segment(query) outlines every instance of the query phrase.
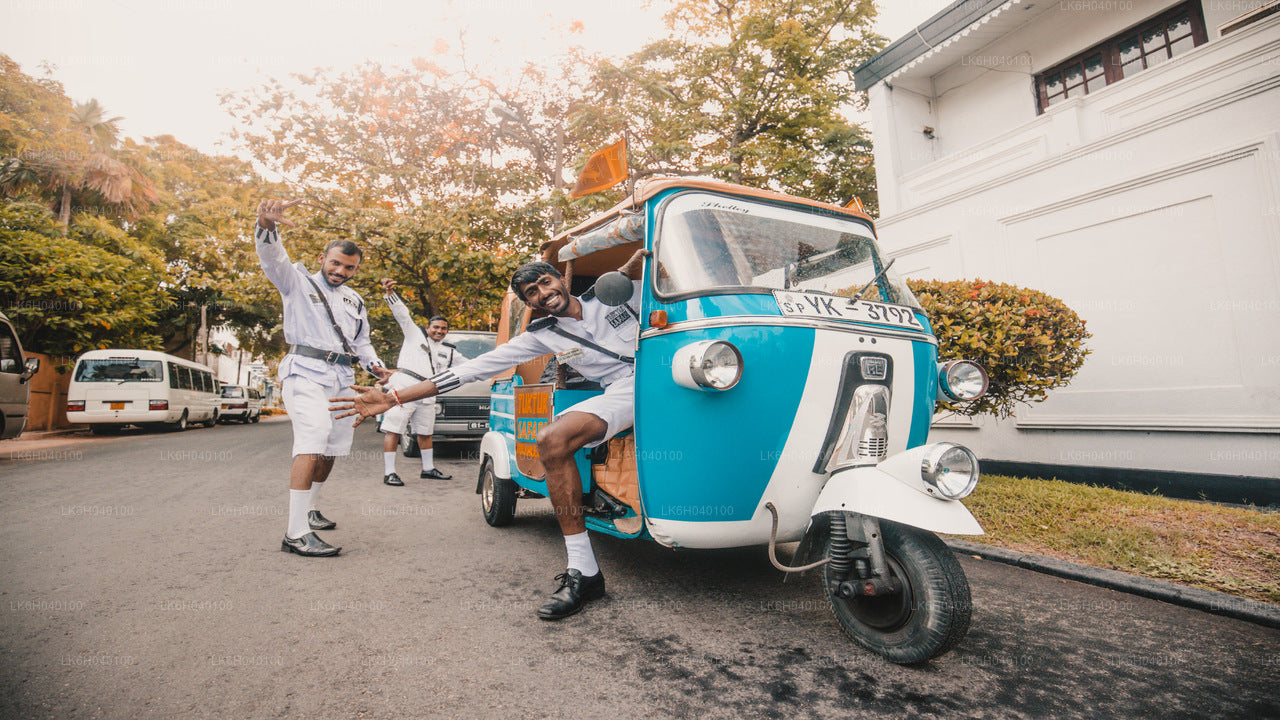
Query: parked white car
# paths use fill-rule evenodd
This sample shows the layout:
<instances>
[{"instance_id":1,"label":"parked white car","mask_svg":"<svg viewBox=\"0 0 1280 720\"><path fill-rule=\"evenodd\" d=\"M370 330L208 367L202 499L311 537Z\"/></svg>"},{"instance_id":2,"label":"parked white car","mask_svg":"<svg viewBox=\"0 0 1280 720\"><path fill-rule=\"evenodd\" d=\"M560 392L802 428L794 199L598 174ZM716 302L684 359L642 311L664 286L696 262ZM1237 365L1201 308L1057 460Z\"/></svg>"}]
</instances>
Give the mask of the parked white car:
<instances>
[{"instance_id":1,"label":"parked white car","mask_svg":"<svg viewBox=\"0 0 1280 720\"><path fill-rule=\"evenodd\" d=\"M257 423L260 419L264 401L262 394L255 388L236 385L222 385L219 422L227 423L234 419L244 423Z\"/></svg>"}]
</instances>

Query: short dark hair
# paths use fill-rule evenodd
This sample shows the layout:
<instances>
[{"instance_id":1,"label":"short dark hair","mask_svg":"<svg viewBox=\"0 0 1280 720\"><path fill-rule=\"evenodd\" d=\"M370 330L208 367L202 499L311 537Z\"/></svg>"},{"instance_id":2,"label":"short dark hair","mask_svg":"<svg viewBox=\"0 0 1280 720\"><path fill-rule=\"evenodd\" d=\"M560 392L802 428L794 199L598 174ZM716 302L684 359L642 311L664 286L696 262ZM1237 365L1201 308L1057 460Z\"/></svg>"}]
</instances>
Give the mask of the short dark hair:
<instances>
[{"instance_id":1,"label":"short dark hair","mask_svg":"<svg viewBox=\"0 0 1280 720\"><path fill-rule=\"evenodd\" d=\"M326 245L324 252L327 256L328 251L334 248L339 248L341 253L345 255L355 255L363 259L363 252L354 242L347 240L335 239Z\"/></svg>"},{"instance_id":2,"label":"short dark hair","mask_svg":"<svg viewBox=\"0 0 1280 720\"><path fill-rule=\"evenodd\" d=\"M522 265L516 269L511 278L510 287L517 295L521 295L519 285L534 282L544 275L551 275L559 279L563 275L551 264L541 261L534 261Z\"/></svg>"},{"instance_id":3,"label":"short dark hair","mask_svg":"<svg viewBox=\"0 0 1280 720\"><path fill-rule=\"evenodd\" d=\"M429 325L438 321L443 321L447 327L450 324L447 318L441 315L436 315L429 318L428 325Z\"/></svg>"}]
</instances>

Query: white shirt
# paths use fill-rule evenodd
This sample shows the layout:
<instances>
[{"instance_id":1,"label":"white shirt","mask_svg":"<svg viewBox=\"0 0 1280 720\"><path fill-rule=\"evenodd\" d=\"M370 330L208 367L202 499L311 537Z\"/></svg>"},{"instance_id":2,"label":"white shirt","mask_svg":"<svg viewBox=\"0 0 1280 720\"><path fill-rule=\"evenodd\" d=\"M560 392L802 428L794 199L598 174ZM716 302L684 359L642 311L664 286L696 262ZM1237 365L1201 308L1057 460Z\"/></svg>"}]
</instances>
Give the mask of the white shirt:
<instances>
[{"instance_id":1,"label":"white shirt","mask_svg":"<svg viewBox=\"0 0 1280 720\"><path fill-rule=\"evenodd\" d=\"M435 341L428 337L414 321L410 312L401 299L394 292L386 295L384 299L401 328L404 336L404 340L398 357L397 368L410 370L425 379L467 360L452 344ZM422 378L417 378L402 372L395 372L388 384L397 389L401 389L420 382ZM434 398L429 398L427 402L434 402Z\"/></svg>"},{"instance_id":2,"label":"white shirt","mask_svg":"<svg viewBox=\"0 0 1280 720\"><path fill-rule=\"evenodd\" d=\"M365 369L383 366L369 341L369 326L364 302L356 291L345 286L332 287L320 272L309 273L302 263L291 264L288 254L281 244L278 231L269 231L255 225L256 250L264 273L282 295L284 313L283 328L286 342L346 354L345 350L316 291L316 286L327 301L341 330ZM348 385L354 380L354 371L351 367L290 353L281 361L278 372L280 378L296 375L324 384ZM314 288L308 277L315 281Z\"/></svg>"},{"instance_id":3,"label":"white shirt","mask_svg":"<svg viewBox=\"0 0 1280 720\"><path fill-rule=\"evenodd\" d=\"M558 353L581 347L582 355L566 363L586 378L606 385L634 374L634 365L582 345L575 340L558 335L549 328L528 330L495 349L450 370L442 372L431 378L442 394L474 380L490 378L505 370L528 360L550 353ZM624 306L610 307L597 300L590 291L580 298L583 317L581 321L568 317L555 317L556 325L568 333L591 341L622 356L633 357L636 345L640 294L638 281L633 281L632 299ZM537 320L529 325L536 329Z\"/></svg>"}]
</instances>

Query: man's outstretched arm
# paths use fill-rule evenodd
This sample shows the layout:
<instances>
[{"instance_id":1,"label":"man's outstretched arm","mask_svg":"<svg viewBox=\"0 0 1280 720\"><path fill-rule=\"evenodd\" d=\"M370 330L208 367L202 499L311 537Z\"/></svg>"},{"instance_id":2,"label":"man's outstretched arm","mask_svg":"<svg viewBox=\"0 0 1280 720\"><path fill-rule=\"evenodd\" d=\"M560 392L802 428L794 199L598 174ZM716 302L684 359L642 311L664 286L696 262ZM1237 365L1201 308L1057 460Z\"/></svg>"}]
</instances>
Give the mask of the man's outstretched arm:
<instances>
[{"instance_id":1,"label":"man's outstretched arm","mask_svg":"<svg viewBox=\"0 0 1280 720\"><path fill-rule=\"evenodd\" d=\"M264 199L260 202L257 212L257 220L254 228L256 249L261 267L268 278L282 294L286 295L293 290L298 280L290 259L280 240L277 223L293 228L294 224L283 216L285 211L303 202L302 199L287 201Z\"/></svg>"}]
</instances>

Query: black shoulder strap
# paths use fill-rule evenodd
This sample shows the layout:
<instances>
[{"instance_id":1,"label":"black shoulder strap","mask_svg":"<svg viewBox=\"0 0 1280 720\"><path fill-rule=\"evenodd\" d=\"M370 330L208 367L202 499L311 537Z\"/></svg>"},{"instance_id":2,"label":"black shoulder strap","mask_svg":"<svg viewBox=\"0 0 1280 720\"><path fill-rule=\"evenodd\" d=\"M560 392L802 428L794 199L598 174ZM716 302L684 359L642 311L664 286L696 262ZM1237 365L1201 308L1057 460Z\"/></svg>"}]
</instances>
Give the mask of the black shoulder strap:
<instances>
[{"instance_id":1,"label":"black shoulder strap","mask_svg":"<svg viewBox=\"0 0 1280 720\"><path fill-rule=\"evenodd\" d=\"M328 315L334 329L340 339L347 354L356 358L356 354L347 340L340 328L329 304L325 296L312 277L308 275L307 278L316 292Z\"/></svg>"},{"instance_id":2,"label":"black shoulder strap","mask_svg":"<svg viewBox=\"0 0 1280 720\"><path fill-rule=\"evenodd\" d=\"M525 330L531 332L542 330L556 325L556 317L544 317L533 320L529 322Z\"/></svg>"},{"instance_id":3,"label":"black shoulder strap","mask_svg":"<svg viewBox=\"0 0 1280 720\"><path fill-rule=\"evenodd\" d=\"M573 334L566 331L554 323L555 318L546 318L553 321L547 327L551 332L576 342L603 354L628 364L634 364L634 358L618 354L587 339ZM531 328L534 323L530 323Z\"/></svg>"}]
</instances>

